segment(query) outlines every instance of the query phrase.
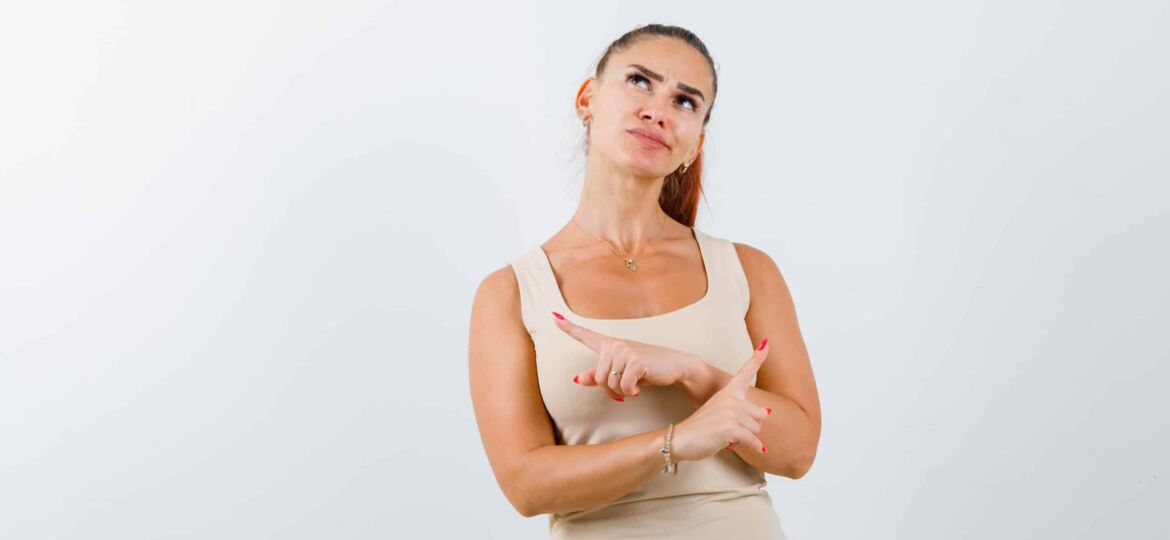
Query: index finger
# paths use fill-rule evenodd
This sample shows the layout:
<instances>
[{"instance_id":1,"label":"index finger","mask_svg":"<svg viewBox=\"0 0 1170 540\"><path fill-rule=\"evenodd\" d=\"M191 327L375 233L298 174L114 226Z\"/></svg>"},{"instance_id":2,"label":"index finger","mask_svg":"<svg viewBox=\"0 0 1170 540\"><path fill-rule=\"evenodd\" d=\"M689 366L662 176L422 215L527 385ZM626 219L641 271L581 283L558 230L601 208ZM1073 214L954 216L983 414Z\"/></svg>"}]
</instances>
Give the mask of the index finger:
<instances>
[{"instance_id":1,"label":"index finger","mask_svg":"<svg viewBox=\"0 0 1170 540\"><path fill-rule=\"evenodd\" d=\"M595 352L600 353L604 343L608 337L578 325L569 321L556 312L551 312L556 316L554 321L557 327L588 347Z\"/></svg>"},{"instance_id":2,"label":"index finger","mask_svg":"<svg viewBox=\"0 0 1170 540\"><path fill-rule=\"evenodd\" d=\"M766 337L753 354L732 377L727 386L732 388L741 394L745 394L752 378L757 374L758 370L767 357L768 349Z\"/></svg>"}]
</instances>

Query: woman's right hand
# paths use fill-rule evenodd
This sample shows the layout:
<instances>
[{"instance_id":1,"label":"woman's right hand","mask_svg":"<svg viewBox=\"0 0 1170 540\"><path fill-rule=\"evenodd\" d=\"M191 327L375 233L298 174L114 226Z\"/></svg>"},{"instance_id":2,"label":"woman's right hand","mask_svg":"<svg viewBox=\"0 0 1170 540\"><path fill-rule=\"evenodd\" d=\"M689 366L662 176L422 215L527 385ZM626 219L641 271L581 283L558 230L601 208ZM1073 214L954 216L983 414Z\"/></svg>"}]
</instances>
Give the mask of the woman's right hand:
<instances>
[{"instance_id":1,"label":"woman's right hand","mask_svg":"<svg viewBox=\"0 0 1170 540\"><path fill-rule=\"evenodd\" d=\"M734 444L742 444L762 453L764 446L757 436L761 428L760 423L770 414L770 410L747 401L746 392L758 370L766 358L769 349L765 339L763 348L755 351L752 356L729 381L726 385L714 394L687 419L676 425L672 438L671 459L677 462L705 459Z\"/></svg>"}]
</instances>

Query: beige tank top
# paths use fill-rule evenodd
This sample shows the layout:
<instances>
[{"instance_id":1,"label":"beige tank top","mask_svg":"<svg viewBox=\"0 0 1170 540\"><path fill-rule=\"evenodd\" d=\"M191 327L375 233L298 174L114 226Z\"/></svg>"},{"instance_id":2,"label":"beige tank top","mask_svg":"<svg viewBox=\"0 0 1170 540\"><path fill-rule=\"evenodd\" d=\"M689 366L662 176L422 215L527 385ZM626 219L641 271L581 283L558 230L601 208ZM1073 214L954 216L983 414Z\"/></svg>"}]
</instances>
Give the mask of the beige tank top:
<instances>
[{"instance_id":1,"label":"beige tank top","mask_svg":"<svg viewBox=\"0 0 1170 540\"><path fill-rule=\"evenodd\" d=\"M595 365L597 354L555 326L551 312L556 311L575 323L609 336L649 343L692 353L731 374L737 371L754 351L744 318L749 304L748 283L733 243L692 228L707 276L707 291L700 300L671 312L635 319L601 319L578 316L568 308L557 284L549 259L539 244L510 262L519 282L522 320L534 343L541 396L554 425L556 444L598 444L683 422L695 409L680 388L643 385L640 396L617 403L596 387L573 384L573 376ZM730 452L722 451L708 459L680 463L677 475L660 474L617 500L603 506L582 511L549 515L550 538L581 539L589 538L756 539L785 539L784 534L767 490L764 473Z\"/></svg>"}]
</instances>

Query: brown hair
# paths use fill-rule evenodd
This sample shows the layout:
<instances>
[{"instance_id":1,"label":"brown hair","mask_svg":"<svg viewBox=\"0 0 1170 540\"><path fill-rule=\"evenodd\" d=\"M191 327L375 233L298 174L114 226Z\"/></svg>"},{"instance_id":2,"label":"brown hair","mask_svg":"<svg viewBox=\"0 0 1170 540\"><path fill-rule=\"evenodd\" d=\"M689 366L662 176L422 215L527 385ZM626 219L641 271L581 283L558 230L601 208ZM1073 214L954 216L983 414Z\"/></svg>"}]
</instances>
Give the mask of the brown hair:
<instances>
[{"instance_id":1,"label":"brown hair","mask_svg":"<svg viewBox=\"0 0 1170 540\"><path fill-rule=\"evenodd\" d=\"M659 205L670 217L687 226L694 227L699 197L702 192L701 176L703 165L703 152L701 151L685 172L681 172L681 167L666 176L659 198ZM704 129L709 121L717 92L717 72L715 64L705 45L694 33L682 27L656 24L649 24L639 26L624 34L609 45L598 61L594 77L600 79L606 68L611 53L623 51L644 39L659 36L678 39L690 45L703 55L711 68L713 92L703 122ZM586 139L586 153L588 148Z\"/></svg>"}]
</instances>

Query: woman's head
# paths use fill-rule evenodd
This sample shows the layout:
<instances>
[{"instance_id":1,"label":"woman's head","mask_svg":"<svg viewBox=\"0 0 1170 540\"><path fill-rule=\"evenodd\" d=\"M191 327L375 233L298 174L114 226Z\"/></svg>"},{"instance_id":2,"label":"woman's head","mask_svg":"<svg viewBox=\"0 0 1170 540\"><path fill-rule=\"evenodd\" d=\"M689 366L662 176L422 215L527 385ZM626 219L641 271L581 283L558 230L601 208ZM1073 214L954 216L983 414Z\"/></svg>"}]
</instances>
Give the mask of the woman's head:
<instances>
[{"instance_id":1,"label":"woman's head","mask_svg":"<svg viewBox=\"0 0 1170 540\"><path fill-rule=\"evenodd\" d=\"M717 89L716 67L704 44L691 31L677 27L652 24L636 28L614 41L599 59L595 73L579 87L575 103L578 115L587 123L586 152L593 158L604 159L637 176L649 178L665 178L659 202L666 213L683 224L693 226L701 184L701 150ZM662 145L651 143L637 133L662 139Z\"/></svg>"}]
</instances>

